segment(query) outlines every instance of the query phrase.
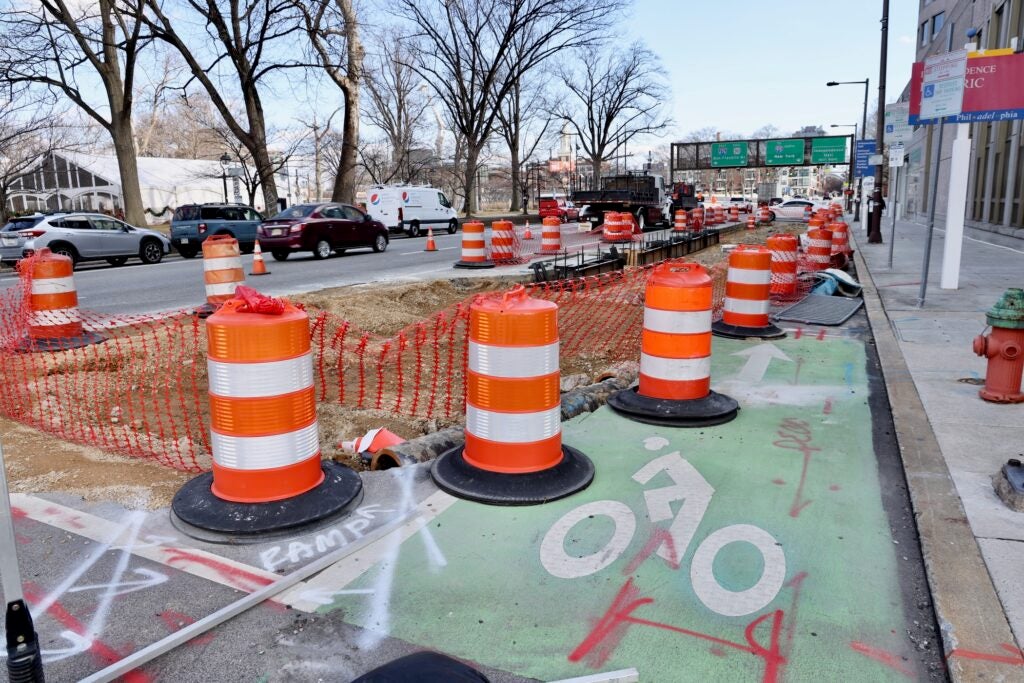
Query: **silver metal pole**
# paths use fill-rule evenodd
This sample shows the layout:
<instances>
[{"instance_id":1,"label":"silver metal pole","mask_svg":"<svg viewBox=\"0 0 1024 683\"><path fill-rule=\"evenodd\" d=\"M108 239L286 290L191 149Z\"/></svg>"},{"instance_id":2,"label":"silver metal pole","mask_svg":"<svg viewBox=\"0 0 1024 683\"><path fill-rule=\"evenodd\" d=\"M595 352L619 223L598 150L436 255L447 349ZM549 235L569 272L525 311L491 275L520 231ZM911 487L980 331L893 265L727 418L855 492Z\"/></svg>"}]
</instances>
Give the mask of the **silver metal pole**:
<instances>
[{"instance_id":1,"label":"silver metal pole","mask_svg":"<svg viewBox=\"0 0 1024 683\"><path fill-rule=\"evenodd\" d=\"M2 444L0 444L0 550L0 572L5 603L12 603L23 599L23 591L18 563L16 555L16 545L7 478L3 454Z\"/></svg>"},{"instance_id":2,"label":"silver metal pole","mask_svg":"<svg viewBox=\"0 0 1024 683\"><path fill-rule=\"evenodd\" d=\"M890 210L892 213L891 232L889 241L888 266L890 270L893 268L893 260L894 242L896 226L896 209L898 204L899 180L899 174L900 168L898 165L895 169L895 176L894 189L890 205Z\"/></svg>"}]
</instances>

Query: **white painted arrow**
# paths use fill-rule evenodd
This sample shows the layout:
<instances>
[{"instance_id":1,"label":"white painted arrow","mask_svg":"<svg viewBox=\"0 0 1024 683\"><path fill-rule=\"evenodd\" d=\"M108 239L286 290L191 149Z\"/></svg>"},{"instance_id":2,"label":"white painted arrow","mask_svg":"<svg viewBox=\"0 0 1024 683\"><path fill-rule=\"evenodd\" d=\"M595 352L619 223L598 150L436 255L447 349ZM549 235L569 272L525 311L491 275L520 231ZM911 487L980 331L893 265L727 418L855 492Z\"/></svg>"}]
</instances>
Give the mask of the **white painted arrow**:
<instances>
[{"instance_id":1,"label":"white painted arrow","mask_svg":"<svg viewBox=\"0 0 1024 683\"><path fill-rule=\"evenodd\" d=\"M756 384L762 381L772 359L776 359L791 362L790 358L770 342L765 342L732 354L740 356L746 356L747 360L744 366L735 378L737 382L752 384Z\"/></svg>"}]
</instances>

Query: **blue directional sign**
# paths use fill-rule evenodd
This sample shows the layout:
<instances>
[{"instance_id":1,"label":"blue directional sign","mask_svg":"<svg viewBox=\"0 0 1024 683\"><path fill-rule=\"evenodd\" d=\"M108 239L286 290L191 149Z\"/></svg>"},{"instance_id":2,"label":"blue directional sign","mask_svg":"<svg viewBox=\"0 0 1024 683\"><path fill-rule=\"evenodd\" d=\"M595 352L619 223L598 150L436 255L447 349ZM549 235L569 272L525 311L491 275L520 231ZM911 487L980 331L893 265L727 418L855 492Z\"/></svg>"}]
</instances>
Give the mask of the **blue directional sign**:
<instances>
[{"instance_id":1,"label":"blue directional sign","mask_svg":"<svg viewBox=\"0 0 1024 683\"><path fill-rule=\"evenodd\" d=\"M876 140L856 140L855 157L855 177L874 176L874 167L869 165L868 161L870 156L876 153Z\"/></svg>"}]
</instances>

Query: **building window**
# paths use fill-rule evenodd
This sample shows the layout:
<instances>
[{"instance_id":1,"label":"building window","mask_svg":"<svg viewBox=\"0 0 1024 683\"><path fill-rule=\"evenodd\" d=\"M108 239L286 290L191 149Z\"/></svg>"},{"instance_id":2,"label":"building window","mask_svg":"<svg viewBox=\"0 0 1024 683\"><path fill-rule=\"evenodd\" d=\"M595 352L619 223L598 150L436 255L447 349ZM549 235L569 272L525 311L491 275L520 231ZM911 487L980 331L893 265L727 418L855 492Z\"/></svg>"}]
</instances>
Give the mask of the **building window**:
<instances>
[{"instance_id":1,"label":"building window","mask_svg":"<svg viewBox=\"0 0 1024 683\"><path fill-rule=\"evenodd\" d=\"M944 12L938 12L931 20L931 37L934 39L938 34L942 27L944 23Z\"/></svg>"},{"instance_id":2,"label":"building window","mask_svg":"<svg viewBox=\"0 0 1024 683\"><path fill-rule=\"evenodd\" d=\"M919 43L921 47L927 45L929 37L928 28L928 22L926 21L921 24L919 34Z\"/></svg>"}]
</instances>

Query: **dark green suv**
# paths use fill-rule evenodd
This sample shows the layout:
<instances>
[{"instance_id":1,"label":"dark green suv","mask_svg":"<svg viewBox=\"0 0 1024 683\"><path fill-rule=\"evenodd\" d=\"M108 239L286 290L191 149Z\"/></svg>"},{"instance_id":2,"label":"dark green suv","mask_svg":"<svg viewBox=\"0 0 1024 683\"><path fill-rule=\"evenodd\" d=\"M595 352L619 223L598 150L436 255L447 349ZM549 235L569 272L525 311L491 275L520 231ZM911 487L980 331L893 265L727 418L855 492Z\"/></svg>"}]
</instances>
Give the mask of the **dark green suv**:
<instances>
[{"instance_id":1,"label":"dark green suv","mask_svg":"<svg viewBox=\"0 0 1024 683\"><path fill-rule=\"evenodd\" d=\"M256 231L262 221L262 216L251 207L238 204L212 204L191 204L178 207L171 220L170 237L172 244L184 258L193 258L200 252L204 239L210 235L228 235L238 240L241 252L248 253L253 250L256 237Z\"/></svg>"}]
</instances>

